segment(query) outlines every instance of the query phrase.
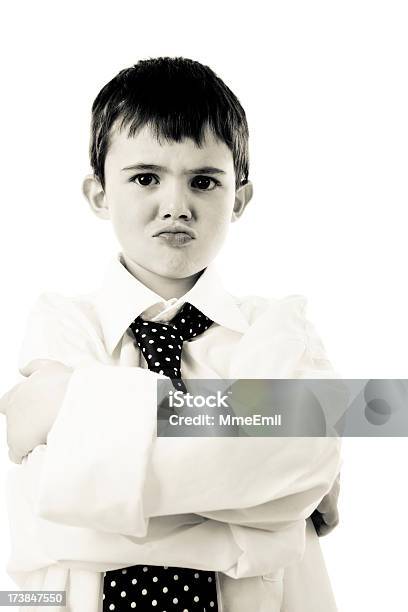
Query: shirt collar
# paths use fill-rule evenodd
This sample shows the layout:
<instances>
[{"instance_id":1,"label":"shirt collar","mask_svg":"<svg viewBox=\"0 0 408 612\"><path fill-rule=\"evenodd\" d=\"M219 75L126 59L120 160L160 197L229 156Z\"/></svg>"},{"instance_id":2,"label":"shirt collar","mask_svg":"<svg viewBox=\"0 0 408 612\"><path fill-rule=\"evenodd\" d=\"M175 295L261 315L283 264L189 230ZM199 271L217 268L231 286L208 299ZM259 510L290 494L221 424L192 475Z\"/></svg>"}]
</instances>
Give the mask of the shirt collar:
<instances>
[{"instance_id":1,"label":"shirt collar","mask_svg":"<svg viewBox=\"0 0 408 612\"><path fill-rule=\"evenodd\" d=\"M94 303L109 353L112 354L119 341L134 319L154 304L165 301L162 297L147 287L130 273L121 262L120 252L110 263L106 271L102 286L96 293L94 297ZM248 329L249 325L232 295L226 291L213 263L211 263L200 276L193 287L176 302L175 306L187 302L192 304L217 324L238 332L243 333Z\"/></svg>"}]
</instances>

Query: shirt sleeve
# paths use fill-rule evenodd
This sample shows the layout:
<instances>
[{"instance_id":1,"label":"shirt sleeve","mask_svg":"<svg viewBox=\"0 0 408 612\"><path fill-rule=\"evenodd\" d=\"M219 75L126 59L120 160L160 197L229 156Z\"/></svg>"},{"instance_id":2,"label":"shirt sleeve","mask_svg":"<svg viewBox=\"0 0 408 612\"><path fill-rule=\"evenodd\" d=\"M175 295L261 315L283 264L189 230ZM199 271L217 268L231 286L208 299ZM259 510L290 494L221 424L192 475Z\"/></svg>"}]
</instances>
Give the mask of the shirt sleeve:
<instances>
[{"instance_id":1,"label":"shirt sleeve","mask_svg":"<svg viewBox=\"0 0 408 612\"><path fill-rule=\"evenodd\" d=\"M7 503L11 529L10 552L7 569L10 576L23 588L28 588L27 581L41 568L65 568L98 571L117 569L135 564L168 565L183 567L195 567L205 570L220 571L234 579L280 572L283 566L295 562L301 557L304 544L304 526L299 522L283 532L274 533L242 527L233 532L228 524L207 519L194 514L179 515L151 518L145 537L127 537L120 533L110 533L89 527L80 527L43 519L35 511L36 496L42 478L44 462L49 449L42 444L26 457L21 466L14 466L8 475L7 486Z\"/></svg>"},{"instance_id":2,"label":"shirt sleeve","mask_svg":"<svg viewBox=\"0 0 408 612\"><path fill-rule=\"evenodd\" d=\"M40 366L43 361L56 361L72 368L80 365L97 361L103 353L103 340L95 323L91 307L80 300L71 299L55 293L43 293L37 299L30 312L26 323L24 335L18 358L18 366L20 373L24 376L28 376Z\"/></svg>"},{"instance_id":3,"label":"shirt sleeve","mask_svg":"<svg viewBox=\"0 0 408 612\"><path fill-rule=\"evenodd\" d=\"M149 517L191 512L200 513L218 510L239 509L244 517L246 508L263 505L275 499L277 512L273 515L274 521L282 522L307 518L330 488L338 469L338 441L334 438L155 438L156 418L156 385L158 375L135 368L90 365L75 369L60 412L48 437L48 450L37 509L43 518L138 536L145 535ZM265 507L253 510L252 520L266 522ZM297 503L287 507L280 501L282 497L298 494Z\"/></svg>"},{"instance_id":4,"label":"shirt sleeve","mask_svg":"<svg viewBox=\"0 0 408 612\"><path fill-rule=\"evenodd\" d=\"M72 376L62 408L48 437L48 450L37 502L37 513L44 518L67 524L95 528L103 531L143 537L147 532L149 521L152 517L194 513L235 525L237 529L248 526L268 531L284 530L309 517L332 486L340 467L340 442L335 437L297 438L156 438L156 388L158 375L147 370L87 363L77 367ZM262 325L252 335L251 348L257 343L258 363L274 362L276 350L286 364L286 376L299 376L312 366L309 345L304 334L304 320L300 317L302 334L291 319L287 331L272 316L262 322L268 326L268 335ZM247 372L238 351L234 374ZM253 352L245 358L247 366L252 364ZM269 377L273 377L274 370L269 368ZM267 371L262 364L262 376Z\"/></svg>"}]
</instances>

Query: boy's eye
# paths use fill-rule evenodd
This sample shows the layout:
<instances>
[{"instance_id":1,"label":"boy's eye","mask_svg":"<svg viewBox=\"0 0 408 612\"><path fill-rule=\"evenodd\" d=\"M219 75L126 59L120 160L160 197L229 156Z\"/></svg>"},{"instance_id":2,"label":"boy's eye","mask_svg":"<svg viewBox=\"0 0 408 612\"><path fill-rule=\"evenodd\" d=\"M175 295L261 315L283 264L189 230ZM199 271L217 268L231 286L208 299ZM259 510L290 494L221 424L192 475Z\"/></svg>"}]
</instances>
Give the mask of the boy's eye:
<instances>
[{"instance_id":1,"label":"boy's eye","mask_svg":"<svg viewBox=\"0 0 408 612\"><path fill-rule=\"evenodd\" d=\"M159 182L158 178L154 175L149 173L145 173L141 174L138 174L131 178L131 182L134 182L143 187L147 187L151 185L152 184L158 184Z\"/></svg>"},{"instance_id":2,"label":"boy's eye","mask_svg":"<svg viewBox=\"0 0 408 612\"><path fill-rule=\"evenodd\" d=\"M202 176L197 176L193 178L191 183L192 187L200 190L207 191L211 191L220 184L218 181L210 177Z\"/></svg>"}]
</instances>

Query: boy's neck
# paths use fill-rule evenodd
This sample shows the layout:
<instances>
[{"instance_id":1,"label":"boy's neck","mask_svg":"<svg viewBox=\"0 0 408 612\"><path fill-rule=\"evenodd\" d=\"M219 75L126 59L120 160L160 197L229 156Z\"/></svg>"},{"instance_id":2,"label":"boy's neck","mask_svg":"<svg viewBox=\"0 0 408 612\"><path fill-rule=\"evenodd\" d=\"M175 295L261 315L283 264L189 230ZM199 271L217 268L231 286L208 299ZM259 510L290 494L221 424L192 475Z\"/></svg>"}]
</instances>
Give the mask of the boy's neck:
<instances>
[{"instance_id":1,"label":"boy's neck","mask_svg":"<svg viewBox=\"0 0 408 612\"><path fill-rule=\"evenodd\" d=\"M189 291L193 287L203 271L189 277L178 279L174 279L168 278L158 275L151 271L146 269L131 261L122 253L121 259L127 270L138 280L148 288L156 293L165 300L173 298L179 298Z\"/></svg>"}]
</instances>

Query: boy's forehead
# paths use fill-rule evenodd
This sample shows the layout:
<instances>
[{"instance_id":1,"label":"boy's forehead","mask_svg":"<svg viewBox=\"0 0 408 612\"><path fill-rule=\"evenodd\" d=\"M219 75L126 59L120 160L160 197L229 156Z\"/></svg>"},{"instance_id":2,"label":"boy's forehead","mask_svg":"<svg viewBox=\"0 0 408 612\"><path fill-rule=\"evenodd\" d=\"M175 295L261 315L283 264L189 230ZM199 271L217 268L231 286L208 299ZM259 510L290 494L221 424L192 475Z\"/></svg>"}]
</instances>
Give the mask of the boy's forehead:
<instances>
[{"instance_id":1,"label":"boy's forehead","mask_svg":"<svg viewBox=\"0 0 408 612\"><path fill-rule=\"evenodd\" d=\"M127 126L120 130L114 126L110 134L108 151L106 157L106 163L122 167L140 163L164 165L171 163L175 165L180 164L187 165L192 167L221 165L223 170L234 172L232 152L224 142L219 140L211 129L207 127L200 148L191 137L178 142L161 138L157 139L156 135L150 127L145 125L133 136L129 136Z\"/></svg>"}]
</instances>

